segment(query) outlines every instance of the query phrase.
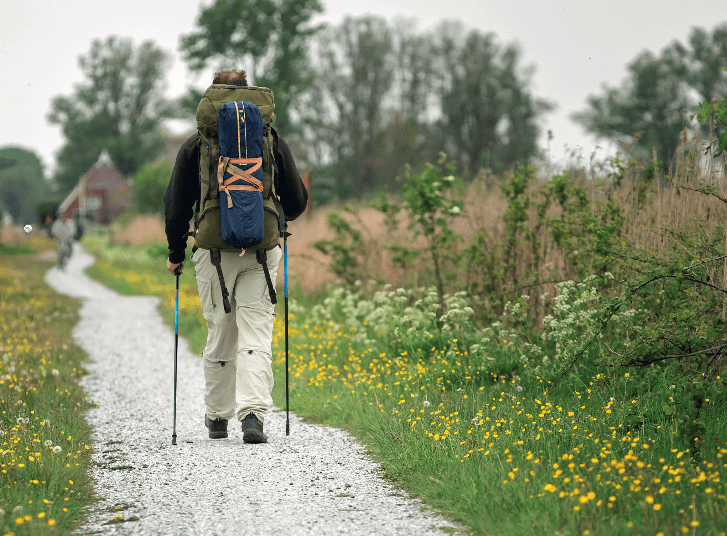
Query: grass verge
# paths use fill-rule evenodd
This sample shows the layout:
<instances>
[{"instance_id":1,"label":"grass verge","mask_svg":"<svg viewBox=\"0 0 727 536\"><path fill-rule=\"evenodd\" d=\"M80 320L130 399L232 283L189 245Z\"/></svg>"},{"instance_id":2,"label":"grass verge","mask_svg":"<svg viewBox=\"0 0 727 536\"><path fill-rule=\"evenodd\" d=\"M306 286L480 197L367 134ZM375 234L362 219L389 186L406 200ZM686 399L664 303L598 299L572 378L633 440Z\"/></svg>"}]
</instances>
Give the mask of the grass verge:
<instances>
[{"instance_id":1,"label":"grass verge","mask_svg":"<svg viewBox=\"0 0 727 536\"><path fill-rule=\"evenodd\" d=\"M84 418L85 411L91 407L77 381L84 375L82 364L87 355L73 343L71 332L78 320L79 302L51 291L43 281L44 273L54 265L37 254L44 249L54 250L54 243L36 238L29 247L4 250L0 260L0 409L0 439L2 446L0 465L0 525L4 534L35 535L70 533L80 522L83 508L93 501L93 483L89 475L91 463L90 448L90 429Z\"/></svg>"}]
</instances>

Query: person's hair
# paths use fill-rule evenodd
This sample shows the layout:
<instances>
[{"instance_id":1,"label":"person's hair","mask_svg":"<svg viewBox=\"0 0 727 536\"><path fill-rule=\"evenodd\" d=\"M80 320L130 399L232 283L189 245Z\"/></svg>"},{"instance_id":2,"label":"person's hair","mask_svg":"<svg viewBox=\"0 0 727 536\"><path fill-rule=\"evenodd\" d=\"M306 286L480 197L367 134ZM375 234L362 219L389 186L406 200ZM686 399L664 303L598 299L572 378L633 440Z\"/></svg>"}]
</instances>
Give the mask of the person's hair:
<instances>
[{"instance_id":1,"label":"person's hair","mask_svg":"<svg viewBox=\"0 0 727 536\"><path fill-rule=\"evenodd\" d=\"M246 74L244 70L222 70L214 73L213 84L219 84L241 86L247 86Z\"/></svg>"}]
</instances>

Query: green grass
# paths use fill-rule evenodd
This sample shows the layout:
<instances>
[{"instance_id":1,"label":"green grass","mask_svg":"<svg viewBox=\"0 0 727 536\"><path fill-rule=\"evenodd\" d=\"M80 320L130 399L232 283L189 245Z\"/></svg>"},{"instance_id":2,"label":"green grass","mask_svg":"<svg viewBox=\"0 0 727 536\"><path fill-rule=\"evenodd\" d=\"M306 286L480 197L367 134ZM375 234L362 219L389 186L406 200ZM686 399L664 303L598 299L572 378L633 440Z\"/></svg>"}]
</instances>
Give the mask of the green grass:
<instances>
[{"instance_id":1,"label":"green grass","mask_svg":"<svg viewBox=\"0 0 727 536\"><path fill-rule=\"evenodd\" d=\"M725 413L727 402L721 394L703 400L697 440L688 413L670 390L671 379L658 366L628 374L622 369L579 368L548 395L542 355L553 349L530 347L514 333L496 336L476 349L468 335L474 327L453 321L450 331L440 331L422 312L433 304L402 291L366 297L366 293L336 291L319 297L318 304L291 302L290 359L290 409L306 419L348 429L359 438L392 481L477 534L584 534L595 535L727 534ZM104 282L115 284L131 293L157 293L162 296L162 314L171 322L173 282L160 259L147 264L125 267L118 263L95 274ZM180 335L192 338L192 350L201 353L205 332L190 272L186 300L180 315ZM285 407L285 359L281 301L278 305L274 339L275 403ZM449 305L455 319L458 303L454 298Z\"/></svg>"},{"instance_id":2,"label":"green grass","mask_svg":"<svg viewBox=\"0 0 727 536\"><path fill-rule=\"evenodd\" d=\"M90 430L84 418L85 411L91 407L77 381L84 375L82 364L87 355L72 342L71 332L78 320L79 302L52 292L43 281L44 274L54 263L38 258L37 253L44 248L53 250L53 243L49 241L27 247L33 254L18 252L0 257L0 391L2 458L0 462L0 527L4 533L35 535L68 533L78 526L84 507L93 501L93 484L89 475L91 452Z\"/></svg>"}]
</instances>

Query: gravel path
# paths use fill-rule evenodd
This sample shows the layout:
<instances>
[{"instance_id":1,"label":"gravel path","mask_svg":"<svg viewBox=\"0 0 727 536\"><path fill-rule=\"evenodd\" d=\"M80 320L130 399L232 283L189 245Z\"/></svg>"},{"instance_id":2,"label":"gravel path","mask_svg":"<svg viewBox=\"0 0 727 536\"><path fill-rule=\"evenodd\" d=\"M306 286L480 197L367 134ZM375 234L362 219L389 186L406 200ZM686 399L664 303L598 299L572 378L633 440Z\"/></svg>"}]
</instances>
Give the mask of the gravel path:
<instances>
[{"instance_id":1,"label":"gravel path","mask_svg":"<svg viewBox=\"0 0 727 536\"><path fill-rule=\"evenodd\" d=\"M209 441L204 423L202 362L199 356L192 354L185 340L180 337L178 359L177 446L171 446L172 418L174 333L157 314L158 297L123 297L85 276L84 271L94 259L77 245L66 270L50 269L45 279L57 292L83 299L79 322L74 331L74 339L90 355L82 385L97 406L86 415L92 427L94 444L92 474L101 500L90 508L80 533L152 535L294 535L305 534L404 535L439 534L457 527L442 517L421 511L422 504L379 477L377 465L367 458L363 447L345 431L303 423L291 414L291 436L285 437L285 412L273 409L264 422L269 444L244 445L240 428L231 421L229 439ZM139 520L107 524L117 516Z\"/></svg>"}]
</instances>

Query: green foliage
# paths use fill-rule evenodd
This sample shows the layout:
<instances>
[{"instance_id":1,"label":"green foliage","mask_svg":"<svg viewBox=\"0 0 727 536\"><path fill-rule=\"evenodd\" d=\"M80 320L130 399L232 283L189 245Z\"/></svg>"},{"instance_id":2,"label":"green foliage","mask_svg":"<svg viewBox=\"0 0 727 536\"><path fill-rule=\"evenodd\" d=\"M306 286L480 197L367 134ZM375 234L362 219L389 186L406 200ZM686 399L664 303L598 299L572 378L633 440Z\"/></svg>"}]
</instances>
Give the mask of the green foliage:
<instances>
[{"instance_id":1,"label":"green foliage","mask_svg":"<svg viewBox=\"0 0 727 536\"><path fill-rule=\"evenodd\" d=\"M537 118L554 107L551 103L533 97L528 90L529 80L519 65L521 52L516 43L505 46L498 44L493 34L483 34L477 31L466 33L461 25L443 24L433 39L435 47L433 52L437 75L441 80L439 87L439 108L443 117L438 125L442 132L446 152L460 162L466 176L474 176L482 168L490 169L497 173L502 173L517 164L526 164L537 152L537 139L539 135Z\"/></svg>"},{"instance_id":2,"label":"green foliage","mask_svg":"<svg viewBox=\"0 0 727 536\"><path fill-rule=\"evenodd\" d=\"M316 241L313 246L323 253L331 256L330 270L348 284L351 284L361 277L360 264L358 258L363 254L364 244L361 233L357 230L345 219L334 211L327 214L327 224L335 235L333 239ZM344 209L355 216L354 212L349 208Z\"/></svg>"},{"instance_id":3,"label":"green foliage","mask_svg":"<svg viewBox=\"0 0 727 536\"><path fill-rule=\"evenodd\" d=\"M38 206L45 201L54 196L49 185L44 178L43 166L36 154L23 149L11 147L5 147L0 150L0 207L8 212L16 224L35 223L39 221Z\"/></svg>"},{"instance_id":4,"label":"green foliage","mask_svg":"<svg viewBox=\"0 0 727 536\"><path fill-rule=\"evenodd\" d=\"M661 51L658 56L646 51L639 54L628 66L628 76L619 88L605 86L601 95L588 97L588 109L573 115L590 132L600 136L620 138L634 136L641 152L640 157L648 159L653 148L657 151L658 158L668 165L675 157L680 141L680 134L684 128L684 111L695 106L690 94L695 93L701 101L708 103L727 90L727 76L721 70L727 50L724 43L727 35L727 24L721 24L713 29L711 35L702 28L693 28L690 34L688 47L675 41Z\"/></svg>"},{"instance_id":5,"label":"green foliage","mask_svg":"<svg viewBox=\"0 0 727 536\"><path fill-rule=\"evenodd\" d=\"M62 192L69 192L103 151L107 150L118 170L127 177L135 174L143 164L156 156L163 145L162 136L163 120L173 115L163 97L164 76L170 56L151 41L146 41L135 48L130 38L111 36L103 40L95 39L88 54L79 57L79 64L84 76L84 82L78 85L71 96L54 96L48 118L50 123L61 127L65 142L57 157L57 169L54 179Z\"/></svg>"},{"instance_id":6,"label":"green foliage","mask_svg":"<svg viewBox=\"0 0 727 536\"><path fill-rule=\"evenodd\" d=\"M719 100L715 99L711 101L702 103L696 107L698 122L703 125L707 125L710 119L714 119L713 128L717 128L717 138L710 144L713 148L713 154L716 158L725 151L727 151L727 121L727 97ZM727 67L725 67L724 71L727 71Z\"/></svg>"},{"instance_id":7,"label":"green foliage","mask_svg":"<svg viewBox=\"0 0 727 536\"><path fill-rule=\"evenodd\" d=\"M52 267L52 262L40 260L36 251L34 255L0 255L0 321L5 327L0 334L0 375L0 428L3 438L2 452L3 466L0 476L0 528L4 534L41 536L72 533L80 525L86 507L94 502L91 450L91 429L85 418L85 412L92 406L79 383L84 374L82 366L88 356L73 341L72 332L78 321L79 301L53 293L43 281L44 274Z\"/></svg>"},{"instance_id":8,"label":"green foliage","mask_svg":"<svg viewBox=\"0 0 727 536\"><path fill-rule=\"evenodd\" d=\"M135 176L133 180L134 188L134 207L141 213L151 213L164 215L164 204L163 200L172 172L172 164L164 160L156 162L150 162L144 165Z\"/></svg>"},{"instance_id":9,"label":"green foliage","mask_svg":"<svg viewBox=\"0 0 727 536\"><path fill-rule=\"evenodd\" d=\"M462 200L454 198L455 187L461 182L452 174L455 170L454 163L446 161L446 155L442 153L437 166L427 163L421 173L415 174L407 167L401 192L405 201L403 207L407 214L409 223L408 227L413 233L413 241L422 236L426 245L422 248L430 258L437 290L440 297L440 310L444 311L445 277L451 277L457 273L453 268L459 260L457 244L461 237L450 228L451 220L461 214L464 204ZM419 256L419 248L399 246L396 259L405 262Z\"/></svg>"},{"instance_id":10,"label":"green foliage","mask_svg":"<svg viewBox=\"0 0 727 536\"><path fill-rule=\"evenodd\" d=\"M201 8L194 31L181 38L180 49L190 68L197 71L210 67L217 69L231 69L243 62L251 65L249 83L270 88L276 96L276 129L284 133L290 132L295 126L290 117L301 94L312 82L306 59L308 40L318 30L310 24L310 19L323 10L320 0L217 0L210 5Z\"/></svg>"},{"instance_id":11,"label":"green foliage","mask_svg":"<svg viewBox=\"0 0 727 536\"><path fill-rule=\"evenodd\" d=\"M499 45L492 34L467 33L463 27L449 23L427 32L417 33L404 23L393 26L381 17L347 17L338 27L327 28L316 40L317 57L311 63L316 74L314 90L306 97L307 108L300 119L306 127L302 134L305 161L315 164L323 160L334 169L339 185L336 195L342 199L381 192L396 193L396 177L403 176L409 163L412 174L421 172L428 156L444 150L455 161L462 178L473 178L483 167L502 172L519 163L526 164L536 156L538 132L537 118L552 108L550 104L531 95L528 79L520 65L520 52L515 45Z\"/></svg>"}]
</instances>

